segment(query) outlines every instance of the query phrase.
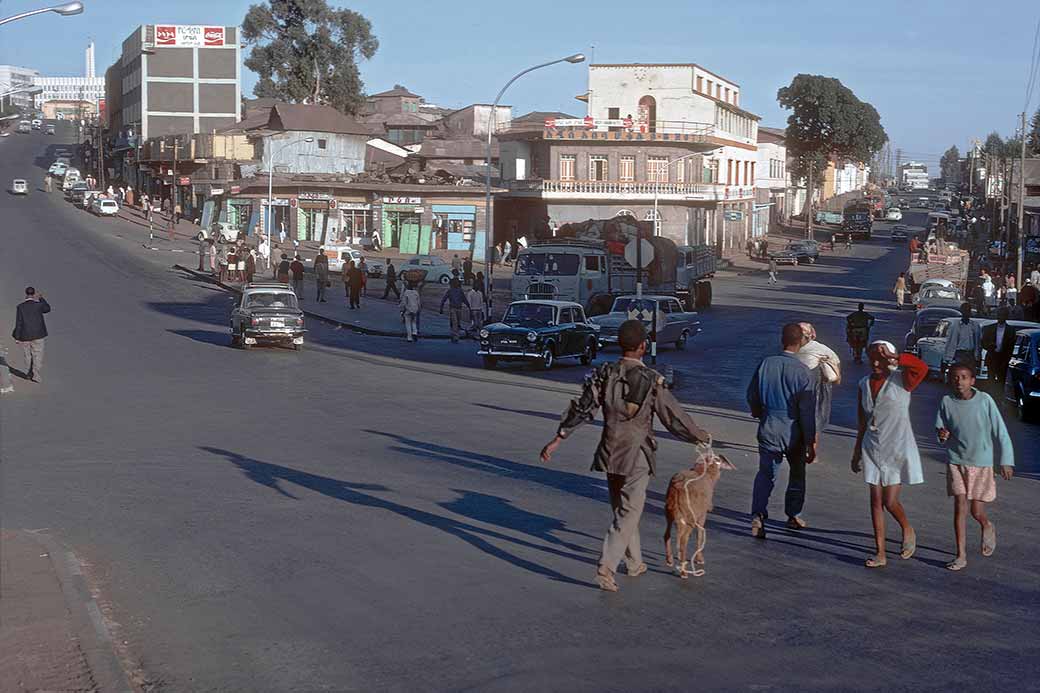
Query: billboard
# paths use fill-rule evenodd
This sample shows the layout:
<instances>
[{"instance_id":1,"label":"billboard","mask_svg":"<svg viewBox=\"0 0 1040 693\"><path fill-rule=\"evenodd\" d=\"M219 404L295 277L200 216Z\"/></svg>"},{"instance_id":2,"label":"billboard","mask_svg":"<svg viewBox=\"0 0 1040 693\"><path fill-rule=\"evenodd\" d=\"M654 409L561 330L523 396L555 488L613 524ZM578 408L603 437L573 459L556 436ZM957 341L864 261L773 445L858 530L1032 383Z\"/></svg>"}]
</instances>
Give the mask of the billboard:
<instances>
[{"instance_id":1,"label":"billboard","mask_svg":"<svg viewBox=\"0 0 1040 693\"><path fill-rule=\"evenodd\" d=\"M225 28L221 26L179 25L155 25L155 46L160 47L219 47L225 45Z\"/></svg>"}]
</instances>

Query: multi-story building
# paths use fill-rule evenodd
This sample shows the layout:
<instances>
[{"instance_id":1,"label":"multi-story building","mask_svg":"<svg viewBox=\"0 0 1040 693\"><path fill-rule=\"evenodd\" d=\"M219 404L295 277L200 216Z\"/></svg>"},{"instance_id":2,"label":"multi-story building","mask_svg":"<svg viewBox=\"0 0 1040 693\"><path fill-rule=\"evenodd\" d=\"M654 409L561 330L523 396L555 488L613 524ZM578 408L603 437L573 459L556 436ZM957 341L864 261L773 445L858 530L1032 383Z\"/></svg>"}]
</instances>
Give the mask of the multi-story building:
<instances>
[{"instance_id":1,"label":"multi-story building","mask_svg":"<svg viewBox=\"0 0 1040 693\"><path fill-rule=\"evenodd\" d=\"M587 116L582 119L547 118L542 124L519 124L498 134L503 184L510 192L495 199L495 243L521 236L541 237L564 223L629 214L641 220L655 221L656 232L681 244L710 244L726 250L741 247L751 231L757 163L757 134L759 117L740 108L740 86L694 64L610 64L589 66L589 92L578 98L587 102Z\"/></svg>"},{"instance_id":2,"label":"multi-story building","mask_svg":"<svg viewBox=\"0 0 1040 693\"><path fill-rule=\"evenodd\" d=\"M105 81L103 77L37 77L34 84L43 91L35 96L36 108L42 108L45 103L53 101L83 101L91 103L96 107L101 99L105 97Z\"/></svg>"},{"instance_id":3,"label":"multi-story building","mask_svg":"<svg viewBox=\"0 0 1040 693\"><path fill-rule=\"evenodd\" d=\"M821 201L862 189L866 186L870 169L865 164L839 161L829 161L824 176L824 180L821 195Z\"/></svg>"},{"instance_id":4,"label":"multi-story building","mask_svg":"<svg viewBox=\"0 0 1040 693\"><path fill-rule=\"evenodd\" d=\"M88 78L93 78L96 76L95 63L95 45L93 41L90 41L85 50L85 69L84 76Z\"/></svg>"},{"instance_id":5,"label":"multi-story building","mask_svg":"<svg viewBox=\"0 0 1040 693\"><path fill-rule=\"evenodd\" d=\"M899 180L902 187L913 189L925 189L929 187L929 182L927 168L925 164L914 162L909 162L899 166Z\"/></svg>"},{"instance_id":6,"label":"multi-story building","mask_svg":"<svg viewBox=\"0 0 1040 693\"><path fill-rule=\"evenodd\" d=\"M32 91L36 80L39 76L39 72L33 69L9 65L0 65L0 94L10 94L3 98L6 102L24 111L28 111L34 108L35 100Z\"/></svg>"}]
</instances>

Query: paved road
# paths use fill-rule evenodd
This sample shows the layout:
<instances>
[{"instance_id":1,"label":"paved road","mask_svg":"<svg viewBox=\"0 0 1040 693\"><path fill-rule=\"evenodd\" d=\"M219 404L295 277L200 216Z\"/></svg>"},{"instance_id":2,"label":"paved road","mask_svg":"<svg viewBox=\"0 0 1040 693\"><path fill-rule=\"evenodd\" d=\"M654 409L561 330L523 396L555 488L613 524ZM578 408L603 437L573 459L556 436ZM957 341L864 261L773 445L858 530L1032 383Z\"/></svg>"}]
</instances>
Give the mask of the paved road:
<instances>
[{"instance_id":1,"label":"paved road","mask_svg":"<svg viewBox=\"0 0 1040 693\"><path fill-rule=\"evenodd\" d=\"M811 468L806 516L813 528L796 534L777 527L765 543L748 538L746 514L754 468L754 424L745 414L743 391L755 360L776 349L779 325L810 317L830 345L842 344L841 318L861 299L879 316L878 335L900 340L911 315L892 310L889 289L905 252L879 239L810 267L783 270L777 288L756 274L717 282L717 301L691 351L661 356L682 371L680 395L740 468L721 480L709 525L706 577L682 582L664 571L659 542L665 479L689 463L689 449L665 437L642 534L652 572L611 595L596 590L590 580L608 512L604 480L586 470L598 430L590 426L568 442L548 468L535 459L584 369L481 371L471 346L364 337L314 324L308 349L235 351L226 347L227 295L169 270L170 258L113 234L113 226L35 191L28 199L0 197L5 259L0 288L4 340L22 287L32 282L53 302L45 384L18 382L15 396L2 398L4 526L46 530L84 556L124 655L148 690L306 691L319 690L722 690L1029 689L1040 673L1036 550L1037 429L1012 424L1023 474L1001 487L992 512L1002 539L997 554L954 576L941 567L951 557L951 513L938 452L928 433L940 387L927 384L911 410L926 461L926 482L903 496L919 534L919 557L872 573L861 567L872 546L865 487L850 471L853 384L865 371L850 366L819 463ZM35 135L0 142L0 181L43 174L32 162L52 140Z\"/></svg>"}]
</instances>

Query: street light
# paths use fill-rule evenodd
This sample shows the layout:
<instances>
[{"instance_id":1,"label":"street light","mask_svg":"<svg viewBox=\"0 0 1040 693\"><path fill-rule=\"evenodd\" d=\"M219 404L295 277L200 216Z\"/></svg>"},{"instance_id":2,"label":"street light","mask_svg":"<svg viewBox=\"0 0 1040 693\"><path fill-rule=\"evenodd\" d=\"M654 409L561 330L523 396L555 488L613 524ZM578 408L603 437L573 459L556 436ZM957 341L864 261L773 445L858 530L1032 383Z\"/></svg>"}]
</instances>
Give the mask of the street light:
<instances>
[{"instance_id":1,"label":"street light","mask_svg":"<svg viewBox=\"0 0 1040 693\"><path fill-rule=\"evenodd\" d=\"M272 260L273 248L273 173L274 160L277 153L272 147L268 160L268 187L267 222L265 225L267 232L269 249L267 255L268 259L267 268L270 269ZM282 144L277 151L279 153L288 147L303 142L314 142L314 137L309 136Z\"/></svg>"},{"instance_id":2,"label":"street light","mask_svg":"<svg viewBox=\"0 0 1040 693\"><path fill-rule=\"evenodd\" d=\"M485 264L486 273L485 302L488 308L486 315L490 316L491 298L493 283L493 260L491 250L493 235L493 219L491 197L491 179L492 139L498 103L508 88L518 79L524 75L533 71L563 62L575 64L584 62L586 58L581 52L569 56L530 67L516 74L501 89L492 104L488 119L488 128L486 148L486 160L485 213L486 217L484 246ZM474 237L474 252L476 248L476 241Z\"/></svg>"},{"instance_id":3,"label":"street light","mask_svg":"<svg viewBox=\"0 0 1040 693\"><path fill-rule=\"evenodd\" d=\"M50 12L54 12L63 16L70 16L80 14L84 11L84 6L82 2L77 1L51 7L43 8L25 12L5 18L0 19L0 25L15 21L39 14Z\"/></svg>"}]
</instances>

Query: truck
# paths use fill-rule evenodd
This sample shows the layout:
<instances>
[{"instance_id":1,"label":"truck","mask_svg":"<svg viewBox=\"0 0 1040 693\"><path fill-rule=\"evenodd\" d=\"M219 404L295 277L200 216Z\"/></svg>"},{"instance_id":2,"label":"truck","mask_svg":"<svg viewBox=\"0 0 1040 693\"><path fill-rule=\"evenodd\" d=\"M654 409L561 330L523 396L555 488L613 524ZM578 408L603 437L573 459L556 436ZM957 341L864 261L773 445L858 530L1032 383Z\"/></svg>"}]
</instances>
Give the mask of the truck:
<instances>
[{"instance_id":1,"label":"truck","mask_svg":"<svg viewBox=\"0 0 1040 693\"><path fill-rule=\"evenodd\" d=\"M678 246L669 239L653 235L653 222L642 222L626 215L609 219L593 220L560 226L554 237L534 241L517 253L511 285L512 300L561 300L579 302L590 316L608 312L616 296L633 293L636 289L637 271L625 258L625 247L638 237L650 243L655 257L643 271L643 288L646 293L675 296L690 310L709 307L712 301L711 279L716 271L716 254L711 246Z\"/></svg>"},{"instance_id":2,"label":"truck","mask_svg":"<svg viewBox=\"0 0 1040 693\"><path fill-rule=\"evenodd\" d=\"M842 230L854 238L870 240L873 220L873 210L870 205L858 200L846 206L843 212Z\"/></svg>"},{"instance_id":3,"label":"truck","mask_svg":"<svg viewBox=\"0 0 1040 693\"><path fill-rule=\"evenodd\" d=\"M30 133L32 129L31 125L31 121L27 120L21 120L17 127L17 132L23 134Z\"/></svg>"},{"instance_id":4,"label":"truck","mask_svg":"<svg viewBox=\"0 0 1040 693\"><path fill-rule=\"evenodd\" d=\"M916 292L922 283L930 279L947 279L964 295L966 291L969 272L970 252L960 249L954 244L943 241L934 241L919 254L912 258L907 273L910 292Z\"/></svg>"}]
</instances>

